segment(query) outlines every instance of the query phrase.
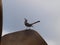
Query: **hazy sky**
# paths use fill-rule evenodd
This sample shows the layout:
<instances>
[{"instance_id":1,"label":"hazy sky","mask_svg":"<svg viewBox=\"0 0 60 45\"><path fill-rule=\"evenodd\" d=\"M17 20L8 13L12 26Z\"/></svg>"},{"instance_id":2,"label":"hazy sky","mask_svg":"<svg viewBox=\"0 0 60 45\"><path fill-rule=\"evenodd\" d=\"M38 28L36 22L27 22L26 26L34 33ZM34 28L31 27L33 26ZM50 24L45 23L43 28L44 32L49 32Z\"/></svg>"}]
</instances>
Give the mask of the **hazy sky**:
<instances>
[{"instance_id":1,"label":"hazy sky","mask_svg":"<svg viewBox=\"0 0 60 45\"><path fill-rule=\"evenodd\" d=\"M24 18L27 18L28 19L30 23L34 22L38 20L42 21L41 22L35 25L34 25L33 29L36 30L40 35L41 33L41 36L45 39L48 44L49 45L60 45L60 0L5 0L1 1L3 2L3 33L2 34L4 35L8 33L15 32L21 30L19 31L26 29L26 27L24 25Z\"/></svg>"}]
</instances>

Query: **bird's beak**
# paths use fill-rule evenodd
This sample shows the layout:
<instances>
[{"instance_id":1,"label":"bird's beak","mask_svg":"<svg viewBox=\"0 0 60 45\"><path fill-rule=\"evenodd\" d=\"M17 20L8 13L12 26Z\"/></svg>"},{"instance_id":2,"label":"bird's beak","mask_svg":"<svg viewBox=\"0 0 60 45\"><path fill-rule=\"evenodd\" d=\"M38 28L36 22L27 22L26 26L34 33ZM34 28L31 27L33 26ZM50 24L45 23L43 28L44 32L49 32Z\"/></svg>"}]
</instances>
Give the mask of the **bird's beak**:
<instances>
[{"instance_id":1,"label":"bird's beak","mask_svg":"<svg viewBox=\"0 0 60 45\"><path fill-rule=\"evenodd\" d=\"M28 20L26 18L23 19Z\"/></svg>"},{"instance_id":2,"label":"bird's beak","mask_svg":"<svg viewBox=\"0 0 60 45\"><path fill-rule=\"evenodd\" d=\"M25 20L27 19L25 18L24 18Z\"/></svg>"}]
</instances>

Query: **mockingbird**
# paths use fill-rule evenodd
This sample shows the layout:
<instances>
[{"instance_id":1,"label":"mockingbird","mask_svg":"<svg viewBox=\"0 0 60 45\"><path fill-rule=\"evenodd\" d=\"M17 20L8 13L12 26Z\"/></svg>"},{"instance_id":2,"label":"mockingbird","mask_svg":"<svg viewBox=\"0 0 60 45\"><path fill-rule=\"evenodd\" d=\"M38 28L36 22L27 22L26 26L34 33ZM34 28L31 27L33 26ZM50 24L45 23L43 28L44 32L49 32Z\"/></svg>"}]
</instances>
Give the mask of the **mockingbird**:
<instances>
[{"instance_id":1,"label":"mockingbird","mask_svg":"<svg viewBox=\"0 0 60 45\"><path fill-rule=\"evenodd\" d=\"M24 23L26 27L33 27L33 25L39 22L41 21L37 21L35 22L30 24L29 22L28 24L26 17L25 19L24 17L25 21Z\"/></svg>"}]
</instances>

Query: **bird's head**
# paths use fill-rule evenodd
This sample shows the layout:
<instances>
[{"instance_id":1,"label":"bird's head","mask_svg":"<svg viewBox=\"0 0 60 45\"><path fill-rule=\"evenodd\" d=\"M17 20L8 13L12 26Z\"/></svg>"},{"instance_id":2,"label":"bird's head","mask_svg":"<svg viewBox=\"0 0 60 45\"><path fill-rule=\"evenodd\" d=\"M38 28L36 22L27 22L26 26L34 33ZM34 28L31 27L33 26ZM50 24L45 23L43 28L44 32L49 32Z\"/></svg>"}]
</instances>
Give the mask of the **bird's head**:
<instances>
[{"instance_id":1,"label":"bird's head","mask_svg":"<svg viewBox=\"0 0 60 45\"><path fill-rule=\"evenodd\" d=\"M28 19L24 18L25 21L28 21L26 20Z\"/></svg>"}]
</instances>

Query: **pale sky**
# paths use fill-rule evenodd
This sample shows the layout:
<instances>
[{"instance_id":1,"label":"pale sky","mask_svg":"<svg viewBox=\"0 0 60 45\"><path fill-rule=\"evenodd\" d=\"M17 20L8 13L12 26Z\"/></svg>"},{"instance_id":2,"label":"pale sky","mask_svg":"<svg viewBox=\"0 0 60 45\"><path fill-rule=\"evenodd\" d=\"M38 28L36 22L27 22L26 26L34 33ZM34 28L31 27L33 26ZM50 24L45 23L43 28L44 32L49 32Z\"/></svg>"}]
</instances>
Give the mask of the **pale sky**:
<instances>
[{"instance_id":1,"label":"pale sky","mask_svg":"<svg viewBox=\"0 0 60 45\"><path fill-rule=\"evenodd\" d=\"M38 20L42 21L41 22L35 25L34 25L33 29L37 31L46 41L48 44L49 45L60 45L60 0L4 0L2 1L3 3L3 33L1 34L6 35L4 34L15 32L20 30L20 31L25 29L26 27L24 25L24 18L26 18L30 21L28 22L32 22L30 23L37 21Z\"/></svg>"}]
</instances>

